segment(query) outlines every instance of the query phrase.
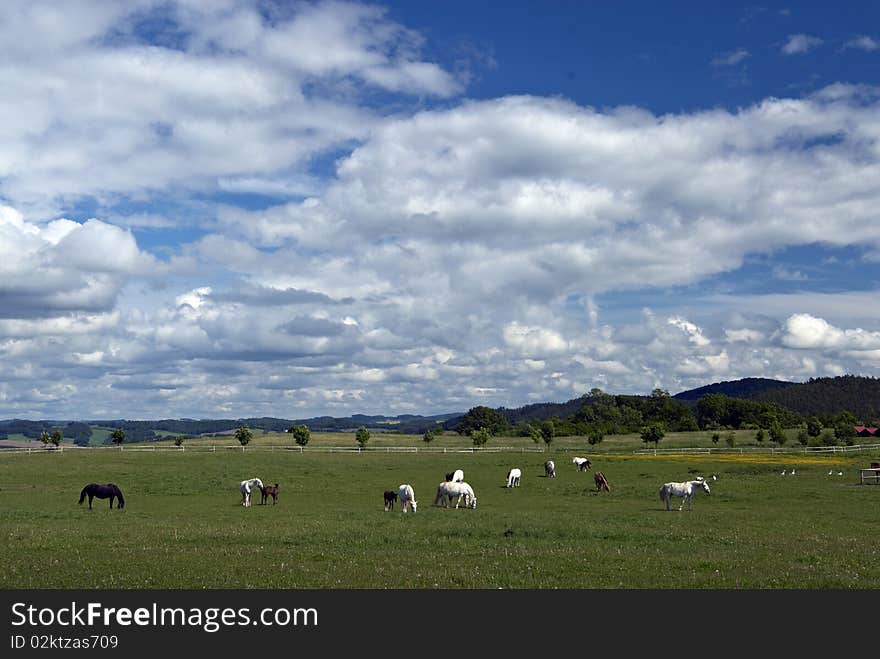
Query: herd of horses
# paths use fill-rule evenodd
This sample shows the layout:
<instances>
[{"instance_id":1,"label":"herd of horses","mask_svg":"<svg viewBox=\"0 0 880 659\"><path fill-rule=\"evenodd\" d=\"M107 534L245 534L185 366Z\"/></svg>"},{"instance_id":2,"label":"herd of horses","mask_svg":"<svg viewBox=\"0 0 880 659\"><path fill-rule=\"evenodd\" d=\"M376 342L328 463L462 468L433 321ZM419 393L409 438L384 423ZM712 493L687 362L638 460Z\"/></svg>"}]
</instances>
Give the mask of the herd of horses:
<instances>
[{"instance_id":1,"label":"herd of horses","mask_svg":"<svg viewBox=\"0 0 880 659\"><path fill-rule=\"evenodd\" d=\"M471 486L464 481L464 471L460 469L445 475L444 481L437 486L433 506L451 507L453 499L457 500L454 508L458 509L463 500L465 508L476 509L477 499ZM665 502L667 511L671 509L670 504L672 497L682 497L681 510L686 503L691 511L693 495L699 488L709 494L710 490L708 483L701 476L691 481L665 483L659 490L661 500ZM383 505L385 511L393 510L396 502L400 502L401 512L416 512L418 508L412 484L400 484L397 490L385 490L383 494ZM593 476L597 492L611 492L610 485L603 471L596 471ZM509 470L505 488L520 487L522 472L520 468L515 467ZM581 457L573 457L572 462L580 472L592 469L592 464L589 459ZM556 469L553 459L544 462L545 476L549 478L556 478Z\"/></svg>"},{"instance_id":2,"label":"herd of horses","mask_svg":"<svg viewBox=\"0 0 880 659\"><path fill-rule=\"evenodd\" d=\"M463 502L465 508L477 509L477 498L472 487L464 481L464 471L459 469L445 474L445 478L437 487L433 505L443 507L452 507L453 498L457 510ZM659 497L665 504L667 510L671 510L672 497L681 497L680 512L687 503L688 510L692 510L694 493L701 490L710 495L709 483L703 478L698 476L692 480L681 482L667 482L659 488ZM90 511L94 498L109 499L110 509L116 499L118 509L123 509L125 504L123 493L115 483L104 484L90 483L81 490L79 501L81 505L87 497ZM386 490L383 494L385 511L393 510L395 503L399 503L401 512L417 512L417 504L412 484L405 483L398 486L397 490ZM261 494L261 504L266 505L270 495L274 506L278 501L279 483L267 487L258 477L240 481L241 503L242 507L251 507L251 493L257 488ZM515 466L509 470L504 488L520 487L522 470ZM604 472L596 471L593 476L597 492L611 492L610 486ZM592 469L592 462L587 458L575 456L572 460L578 471L586 471ZM548 460L544 463L545 477L556 478L556 468L553 460Z\"/></svg>"}]
</instances>

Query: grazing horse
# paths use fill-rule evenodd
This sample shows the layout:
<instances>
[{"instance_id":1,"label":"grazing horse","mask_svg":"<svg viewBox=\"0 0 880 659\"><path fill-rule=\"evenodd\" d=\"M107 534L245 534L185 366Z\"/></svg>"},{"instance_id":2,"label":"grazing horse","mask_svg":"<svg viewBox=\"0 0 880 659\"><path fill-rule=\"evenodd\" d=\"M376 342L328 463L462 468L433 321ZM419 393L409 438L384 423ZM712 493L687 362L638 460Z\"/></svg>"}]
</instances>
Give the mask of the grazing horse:
<instances>
[{"instance_id":1,"label":"grazing horse","mask_svg":"<svg viewBox=\"0 0 880 659\"><path fill-rule=\"evenodd\" d=\"M448 482L463 482L464 478L463 470L459 469L452 472L446 473L445 480Z\"/></svg>"},{"instance_id":2,"label":"grazing horse","mask_svg":"<svg viewBox=\"0 0 880 659\"><path fill-rule=\"evenodd\" d=\"M546 477L552 478L556 478L555 463L551 460L547 460L544 465Z\"/></svg>"},{"instance_id":3,"label":"grazing horse","mask_svg":"<svg viewBox=\"0 0 880 659\"><path fill-rule=\"evenodd\" d=\"M406 514L408 506L413 513L417 513L417 502L415 498L413 487L409 484L401 484L398 489L398 496L402 512Z\"/></svg>"},{"instance_id":4,"label":"grazing horse","mask_svg":"<svg viewBox=\"0 0 880 659\"><path fill-rule=\"evenodd\" d=\"M241 481L240 486L240 490L242 497L241 505L245 507L250 507L251 503L250 499L252 490L256 485L262 493L264 489L264 486L262 482L259 478L252 478L252 479Z\"/></svg>"},{"instance_id":5,"label":"grazing horse","mask_svg":"<svg viewBox=\"0 0 880 659\"><path fill-rule=\"evenodd\" d=\"M688 510L692 510L693 495L697 489L703 489L707 494L711 494L708 482L701 478L683 482L670 482L663 484L659 490L659 496L661 500L665 502L667 510L671 510L670 505L670 501L673 496L682 497L682 501L678 511L681 511L686 501L688 504Z\"/></svg>"},{"instance_id":6,"label":"grazing horse","mask_svg":"<svg viewBox=\"0 0 880 659\"><path fill-rule=\"evenodd\" d=\"M455 507L457 510L463 498L464 504L466 508L476 509L477 505L477 499L471 486L465 482L447 482L445 490L450 504L453 497L457 497Z\"/></svg>"},{"instance_id":7,"label":"grazing horse","mask_svg":"<svg viewBox=\"0 0 880 659\"><path fill-rule=\"evenodd\" d=\"M520 483L521 474L521 470L518 468L512 468L508 473L506 486L507 488L514 487L519 487Z\"/></svg>"},{"instance_id":8,"label":"grazing horse","mask_svg":"<svg viewBox=\"0 0 880 659\"><path fill-rule=\"evenodd\" d=\"M447 506L447 498L451 499L447 492L448 486L453 482L448 478L437 486L435 497L432 505L436 505L440 504L443 508Z\"/></svg>"},{"instance_id":9,"label":"grazing horse","mask_svg":"<svg viewBox=\"0 0 880 659\"><path fill-rule=\"evenodd\" d=\"M94 483L90 483L83 488L80 495L79 504L82 504L86 496L88 496L88 501L89 509L92 510L92 503L94 498L105 499L109 498L110 509L113 509L113 502L114 498L118 499L117 505L117 509L123 509L125 504L123 494L117 485L111 483L104 485Z\"/></svg>"},{"instance_id":10,"label":"grazing horse","mask_svg":"<svg viewBox=\"0 0 880 659\"><path fill-rule=\"evenodd\" d=\"M274 486L264 486L261 491L262 494L261 499L261 504L265 505L267 502L268 496L272 495L273 501L273 505L275 505L279 491L279 487L278 483L275 483Z\"/></svg>"},{"instance_id":11,"label":"grazing horse","mask_svg":"<svg viewBox=\"0 0 880 659\"><path fill-rule=\"evenodd\" d=\"M571 460L577 467L579 471L585 471L591 468L591 463L588 458L580 457L575 457Z\"/></svg>"},{"instance_id":12,"label":"grazing horse","mask_svg":"<svg viewBox=\"0 0 880 659\"><path fill-rule=\"evenodd\" d=\"M597 471L594 476L597 492L604 490L610 493L610 487L606 478L603 472Z\"/></svg>"},{"instance_id":13,"label":"grazing horse","mask_svg":"<svg viewBox=\"0 0 880 659\"><path fill-rule=\"evenodd\" d=\"M393 491L387 490L384 493L384 510L386 511L393 510L394 504L398 497L397 493Z\"/></svg>"}]
</instances>

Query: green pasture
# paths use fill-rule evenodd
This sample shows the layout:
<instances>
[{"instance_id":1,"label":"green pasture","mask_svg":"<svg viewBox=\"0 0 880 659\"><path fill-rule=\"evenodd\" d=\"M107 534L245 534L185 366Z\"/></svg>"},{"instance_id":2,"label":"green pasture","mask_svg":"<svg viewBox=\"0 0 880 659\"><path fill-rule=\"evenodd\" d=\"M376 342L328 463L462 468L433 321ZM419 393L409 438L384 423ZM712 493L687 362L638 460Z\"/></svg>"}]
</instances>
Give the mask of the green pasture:
<instances>
[{"instance_id":1,"label":"green pasture","mask_svg":"<svg viewBox=\"0 0 880 659\"><path fill-rule=\"evenodd\" d=\"M859 486L858 469L878 456L739 455L641 456L581 451L609 478L611 493L595 493L592 472L577 473L568 450L543 453L418 453L286 451L122 451L111 449L20 454L0 453L0 551L3 557L0 588L120 588L125 589L284 588L643 588L773 588L844 589L880 587L880 486ZM718 475L710 496L697 493L692 512L666 511L656 492L662 482L696 476ZM450 510L431 506L435 491L445 472L462 467L479 500L477 510ZM77 504L80 490L88 482L116 482L127 497L124 511L109 510L107 500L95 500L93 511ZM281 486L278 505L241 507L238 482L254 476ZM382 511L382 492L404 482L413 484L420 507L416 514ZM503 488L507 470L516 465L524 471L521 488ZM548 456L556 460L558 478L545 478L542 464ZM780 475L795 466L797 476Z\"/></svg>"}]
</instances>

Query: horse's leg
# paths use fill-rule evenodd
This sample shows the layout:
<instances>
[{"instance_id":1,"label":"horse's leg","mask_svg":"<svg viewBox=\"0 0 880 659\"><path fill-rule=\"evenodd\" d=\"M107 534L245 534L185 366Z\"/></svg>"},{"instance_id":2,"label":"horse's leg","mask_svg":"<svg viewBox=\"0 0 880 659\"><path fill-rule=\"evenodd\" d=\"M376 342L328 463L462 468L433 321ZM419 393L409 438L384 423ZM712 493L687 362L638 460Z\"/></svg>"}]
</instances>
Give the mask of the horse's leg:
<instances>
[{"instance_id":1,"label":"horse's leg","mask_svg":"<svg viewBox=\"0 0 880 659\"><path fill-rule=\"evenodd\" d=\"M91 511L92 507L93 499L94 498L92 494L90 492L89 497L89 508Z\"/></svg>"}]
</instances>

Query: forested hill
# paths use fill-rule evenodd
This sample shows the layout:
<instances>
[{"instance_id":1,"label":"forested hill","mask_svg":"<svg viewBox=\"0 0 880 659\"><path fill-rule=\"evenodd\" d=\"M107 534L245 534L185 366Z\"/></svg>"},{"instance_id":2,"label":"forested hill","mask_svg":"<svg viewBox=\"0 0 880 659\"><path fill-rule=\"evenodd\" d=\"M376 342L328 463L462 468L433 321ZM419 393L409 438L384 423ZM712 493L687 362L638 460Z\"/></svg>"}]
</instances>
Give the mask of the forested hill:
<instances>
[{"instance_id":1,"label":"forested hill","mask_svg":"<svg viewBox=\"0 0 880 659\"><path fill-rule=\"evenodd\" d=\"M711 384L676 394L672 397L678 400L695 402L707 394L722 394L730 397L741 398L755 398L761 393L768 390L785 388L798 385L799 383L765 378L746 378L738 380L722 382Z\"/></svg>"},{"instance_id":2,"label":"forested hill","mask_svg":"<svg viewBox=\"0 0 880 659\"><path fill-rule=\"evenodd\" d=\"M498 409L501 415L512 425L548 419L554 417L565 419L573 416L580 412L589 399L588 394L562 403L546 402L526 405L518 408L508 408L502 407Z\"/></svg>"},{"instance_id":3,"label":"forested hill","mask_svg":"<svg viewBox=\"0 0 880 659\"><path fill-rule=\"evenodd\" d=\"M869 425L875 425L880 419L880 379L869 377L850 375L811 379L804 383L789 386L758 391L747 397L754 400L777 403L806 417L838 413L844 411L851 412L856 418Z\"/></svg>"}]
</instances>

